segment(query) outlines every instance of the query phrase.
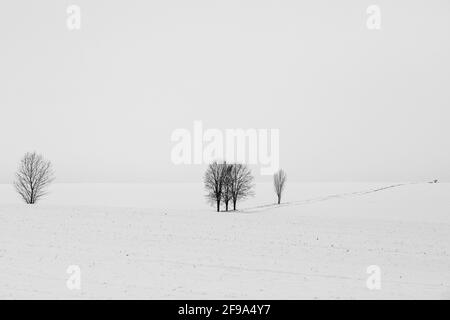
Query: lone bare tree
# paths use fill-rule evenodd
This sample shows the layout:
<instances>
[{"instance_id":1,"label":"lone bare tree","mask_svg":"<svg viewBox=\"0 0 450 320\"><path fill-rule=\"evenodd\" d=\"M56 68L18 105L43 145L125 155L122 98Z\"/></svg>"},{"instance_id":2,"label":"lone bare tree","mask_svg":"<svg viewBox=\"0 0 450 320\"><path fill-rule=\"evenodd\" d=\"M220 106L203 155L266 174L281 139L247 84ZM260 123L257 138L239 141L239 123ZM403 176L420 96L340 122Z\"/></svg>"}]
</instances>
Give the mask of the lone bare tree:
<instances>
[{"instance_id":1,"label":"lone bare tree","mask_svg":"<svg viewBox=\"0 0 450 320\"><path fill-rule=\"evenodd\" d=\"M281 201L281 197L285 187L286 177L287 179L286 173L281 169L275 173L273 177L274 179L274 185L275 191L277 195L278 199L278 203L279 205Z\"/></svg>"},{"instance_id":2,"label":"lone bare tree","mask_svg":"<svg viewBox=\"0 0 450 320\"><path fill-rule=\"evenodd\" d=\"M51 163L35 152L31 153L26 153L22 159L18 170L16 174L16 178L14 184L16 190L27 204L35 204L40 199L47 194L47 188L54 179L54 174Z\"/></svg>"},{"instance_id":3,"label":"lone bare tree","mask_svg":"<svg viewBox=\"0 0 450 320\"><path fill-rule=\"evenodd\" d=\"M233 204L233 210L236 210L236 205L238 201L254 195L253 188L253 177L250 170L247 165L243 164L233 164L230 171L231 181L231 197Z\"/></svg>"},{"instance_id":4,"label":"lone bare tree","mask_svg":"<svg viewBox=\"0 0 450 320\"><path fill-rule=\"evenodd\" d=\"M220 204L222 197L227 165L226 163L219 163L215 161L209 165L204 176L204 186L207 193L206 198L211 202L216 204L217 212L221 211L220 210Z\"/></svg>"}]
</instances>

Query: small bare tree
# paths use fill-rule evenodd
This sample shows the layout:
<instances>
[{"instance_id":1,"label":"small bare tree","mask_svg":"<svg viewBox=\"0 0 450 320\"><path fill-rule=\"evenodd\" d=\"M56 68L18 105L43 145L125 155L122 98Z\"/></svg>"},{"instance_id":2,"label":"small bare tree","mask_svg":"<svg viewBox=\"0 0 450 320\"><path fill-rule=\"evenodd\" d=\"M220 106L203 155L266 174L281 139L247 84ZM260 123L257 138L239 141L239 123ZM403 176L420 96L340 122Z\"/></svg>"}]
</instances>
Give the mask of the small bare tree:
<instances>
[{"instance_id":1,"label":"small bare tree","mask_svg":"<svg viewBox=\"0 0 450 320\"><path fill-rule=\"evenodd\" d=\"M254 195L253 188L253 177L250 170L247 165L243 164L233 164L231 168L230 174L231 178L231 196L233 203L233 210L236 210L236 205L238 201Z\"/></svg>"},{"instance_id":2,"label":"small bare tree","mask_svg":"<svg viewBox=\"0 0 450 320\"><path fill-rule=\"evenodd\" d=\"M278 203L279 205L281 201L281 197L285 187L286 177L287 179L286 173L281 169L275 173L273 177L274 179L274 185L275 191L277 195L278 199Z\"/></svg>"},{"instance_id":3,"label":"small bare tree","mask_svg":"<svg viewBox=\"0 0 450 320\"><path fill-rule=\"evenodd\" d=\"M54 179L54 175L51 163L35 152L31 153L26 153L22 159L18 170L16 174L16 180L13 182L16 190L27 204L35 204L40 199L47 194L46 189Z\"/></svg>"},{"instance_id":4,"label":"small bare tree","mask_svg":"<svg viewBox=\"0 0 450 320\"><path fill-rule=\"evenodd\" d=\"M204 176L204 185L207 192L206 196L209 201L216 204L217 212L221 211L220 210L220 203L222 198L224 182L226 173L227 163L219 163L215 161L209 165L206 172Z\"/></svg>"}]
</instances>

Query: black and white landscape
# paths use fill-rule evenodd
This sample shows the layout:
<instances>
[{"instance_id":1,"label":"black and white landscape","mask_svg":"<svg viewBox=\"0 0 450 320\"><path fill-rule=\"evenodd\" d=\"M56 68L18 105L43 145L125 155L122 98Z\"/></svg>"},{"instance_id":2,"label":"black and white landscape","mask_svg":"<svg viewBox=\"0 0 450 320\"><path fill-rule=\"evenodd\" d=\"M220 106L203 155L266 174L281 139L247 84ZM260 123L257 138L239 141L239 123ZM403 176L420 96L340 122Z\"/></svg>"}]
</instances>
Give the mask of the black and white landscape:
<instances>
[{"instance_id":1,"label":"black and white landscape","mask_svg":"<svg viewBox=\"0 0 450 320\"><path fill-rule=\"evenodd\" d=\"M289 0L49 1L18 0L0 4L0 299L450 299L450 2L442 0L420 1L293 1Z\"/></svg>"}]
</instances>

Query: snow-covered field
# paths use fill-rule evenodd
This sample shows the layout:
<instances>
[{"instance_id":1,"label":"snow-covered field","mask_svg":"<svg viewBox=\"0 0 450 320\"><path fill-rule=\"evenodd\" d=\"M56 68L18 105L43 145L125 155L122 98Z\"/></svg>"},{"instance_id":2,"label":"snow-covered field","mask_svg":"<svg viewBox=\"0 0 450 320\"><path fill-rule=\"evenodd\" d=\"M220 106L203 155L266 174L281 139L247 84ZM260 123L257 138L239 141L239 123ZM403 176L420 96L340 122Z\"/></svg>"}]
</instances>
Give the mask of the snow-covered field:
<instances>
[{"instance_id":1,"label":"snow-covered field","mask_svg":"<svg viewBox=\"0 0 450 320\"><path fill-rule=\"evenodd\" d=\"M305 298L334 299L450 298L450 183L431 184L361 183L295 184L290 182L287 187L283 206L268 205L275 200L271 184L258 184L255 198L243 203L238 213L217 213L204 203L202 186L193 184L127 185L99 184L55 184L48 198L35 206L22 205L10 185L0 185L0 298L63 298L214 299L301 299ZM367 267L375 264L381 268L381 290L369 290L366 285ZM69 290L65 284L69 276L66 272L69 265L78 265L81 270L81 290Z\"/></svg>"}]
</instances>

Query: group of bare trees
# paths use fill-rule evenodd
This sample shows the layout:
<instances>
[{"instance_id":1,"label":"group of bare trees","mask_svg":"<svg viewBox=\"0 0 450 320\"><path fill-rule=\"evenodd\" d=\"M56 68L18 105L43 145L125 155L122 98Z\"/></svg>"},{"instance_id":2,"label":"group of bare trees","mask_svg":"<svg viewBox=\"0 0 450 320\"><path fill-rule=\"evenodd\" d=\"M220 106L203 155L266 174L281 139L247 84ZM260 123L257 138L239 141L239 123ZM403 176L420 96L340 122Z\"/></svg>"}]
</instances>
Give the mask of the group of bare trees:
<instances>
[{"instance_id":1,"label":"group of bare trees","mask_svg":"<svg viewBox=\"0 0 450 320\"><path fill-rule=\"evenodd\" d=\"M237 202L253 195L253 177L250 170L247 165L238 163L233 164L229 164L225 162L221 163L215 161L209 165L204 177L204 183L207 193L206 197L209 202L214 203L218 212L220 211L221 203L223 203L225 207L225 211L228 211L230 201L233 205L233 210L236 210Z\"/></svg>"},{"instance_id":2,"label":"group of bare trees","mask_svg":"<svg viewBox=\"0 0 450 320\"><path fill-rule=\"evenodd\" d=\"M209 165L204 177L204 183L207 194L208 201L215 204L218 213L223 203L226 212L229 210L229 205L231 202L235 211L239 200L243 200L250 196L254 195L253 177L251 171L247 165L239 163L228 164L227 162L220 163L216 161ZM48 187L54 179L54 173L51 162L47 161L39 154L34 152L25 154L20 163L14 183L15 189L27 204L34 204L47 194ZM278 199L278 204L280 204L286 181L286 173L281 169L273 175L274 188Z\"/></svg>"},{"instance_id":3,"label":"group of bare trees","mask_svg":"<svg viewBox=\"0 0 450 320\"><path fill-rule=\"evenodd\" d=\"M229 210L229 203L232 202L234 211L236 210L237 202L246 198L254 195L253 186L253 177L250 170L247 165L238 163L236 164L229 164L225 162L221 163L214 161L208 167L204 176L204 185L207 192L206 198L210 203L215 205L217 212L219 212L223 203L226 212ZM280 204L282 195L285 188L286 178L286 173L281 169L275 173L273 177L274 186L277 197L278 204Z\"/></svg>"}]
</instances>

